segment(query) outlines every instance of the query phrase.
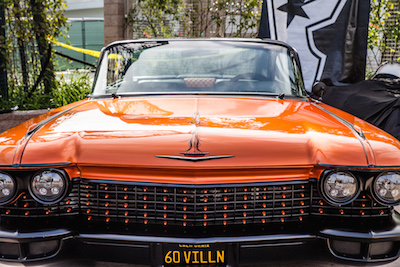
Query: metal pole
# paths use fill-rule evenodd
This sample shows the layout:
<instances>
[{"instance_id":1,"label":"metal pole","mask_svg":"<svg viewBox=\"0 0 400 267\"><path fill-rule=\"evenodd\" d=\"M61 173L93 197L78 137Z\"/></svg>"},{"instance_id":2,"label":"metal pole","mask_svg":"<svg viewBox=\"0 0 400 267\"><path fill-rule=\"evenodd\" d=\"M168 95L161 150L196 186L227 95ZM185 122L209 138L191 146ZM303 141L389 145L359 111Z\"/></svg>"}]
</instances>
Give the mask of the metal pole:
<instances>
[{"instance_id":1,"label":"metal pole","mask_svg":"<svg viewBox=\"0 0 400 267\"><path fill-rule=\"evenodd\" d=\"M6 42L5 37L6 39L6 32L5 27L6 29L5 16L5 10L4 1L0 1L0 90L3 100L8 100L8 83L7 79L6 58Z\"/></svg>"},{"instance_id":2,"label":"metal pole","mask_svg":"<svg viewBox=\"0 0 400 267\"><path fill-rule=\"evenodd\" d=\"M83 17L83 20L81 24L82 26L82 46L85 50L86 48L86 29L85 20ZM87 62L86 61L86 55L84 52L83 57L83 61Z\"/></svg>"}]
</instances>

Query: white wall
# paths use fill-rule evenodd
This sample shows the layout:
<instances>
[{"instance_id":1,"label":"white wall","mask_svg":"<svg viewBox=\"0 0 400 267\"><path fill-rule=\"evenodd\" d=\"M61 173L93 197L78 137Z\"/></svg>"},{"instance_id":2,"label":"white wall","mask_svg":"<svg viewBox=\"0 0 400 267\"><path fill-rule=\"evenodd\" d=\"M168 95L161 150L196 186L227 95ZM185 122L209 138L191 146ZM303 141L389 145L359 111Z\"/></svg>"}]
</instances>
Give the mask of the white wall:
<instances>
[{"instance_id":1,"label":"white wall","mask_svg":"<svg viewBox=\"0 0 400 267\"><path fill-rule=\"evenodd\" d=\"M104 0L65 0L67 7L64 13L65 15L68 19L75 18L104 18Z\"/></svg>"}]
</instances>

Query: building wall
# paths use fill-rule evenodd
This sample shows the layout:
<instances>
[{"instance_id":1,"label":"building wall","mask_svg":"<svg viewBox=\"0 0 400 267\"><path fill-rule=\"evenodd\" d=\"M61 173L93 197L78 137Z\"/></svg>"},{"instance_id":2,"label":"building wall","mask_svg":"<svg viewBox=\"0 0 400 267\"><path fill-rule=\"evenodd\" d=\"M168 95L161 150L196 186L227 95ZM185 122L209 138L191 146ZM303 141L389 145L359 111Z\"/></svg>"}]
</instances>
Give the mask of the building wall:
<instances>
[{"instance_id":1,"label":"building wall","mask_svg":"<svg viewBox=\"0 0 400 267\"><path fill-rule=\"evenodd\" d=\"M67 7L64 14L68 19L81 18L104 18L104 1L102 0L65 0Z\"/></svg>"},{"instance_id":2,"label":"building wall","mask_svg":"<svg viewBox=\"0 0 400 267\"><path fill-rule=\"evenodd\" d=\"M125 25L125 20L126 16L130 9L132 4L132 0L104 0L104 6L106 7L104 10L104 45L107 45L115 41L127 39L132 39L132 30Z\"/></svg>"}]
</instances>

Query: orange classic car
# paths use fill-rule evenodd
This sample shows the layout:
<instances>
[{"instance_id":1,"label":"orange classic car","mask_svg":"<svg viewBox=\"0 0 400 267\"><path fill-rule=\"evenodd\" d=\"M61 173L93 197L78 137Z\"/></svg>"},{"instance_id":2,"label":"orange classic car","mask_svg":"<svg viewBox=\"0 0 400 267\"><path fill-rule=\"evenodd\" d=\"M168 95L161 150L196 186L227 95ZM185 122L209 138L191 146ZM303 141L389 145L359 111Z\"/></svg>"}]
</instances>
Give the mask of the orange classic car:
<instances>
[{"instance_id":1,"label":"orange classic car","mask_svg":"<svg viewBox=\"0 0 400 267\"><path fill-rule=\"evenodd\" d=\"M281 42L255 39L217 39L179 40L143 40L116 42L103 49L97 70L92 94L86 99L48 112L0 134L0 260L21 262L48 259L71 247L85 253L102 246L111 257L127 257L129 261L155 266L168 265L240 265L242 249L259 250L272 245L294 245L318 239L325 240L329 251L337 258L368 262L392 260L398 258L400 246L400 218L393 207L400 202L400 142L390 135L358 118L310 98L304 89L298 57L294 49Z\"/></svg>"}]
</instances>

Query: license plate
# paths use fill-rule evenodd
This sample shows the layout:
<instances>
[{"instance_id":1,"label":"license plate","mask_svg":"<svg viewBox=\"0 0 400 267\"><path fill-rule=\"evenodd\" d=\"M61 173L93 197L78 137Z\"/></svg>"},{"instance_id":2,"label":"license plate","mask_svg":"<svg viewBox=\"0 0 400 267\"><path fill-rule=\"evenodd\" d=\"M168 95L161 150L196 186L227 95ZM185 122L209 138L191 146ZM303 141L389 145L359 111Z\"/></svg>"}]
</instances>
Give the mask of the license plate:
<instances>
[{"instance_id":1,"label":"license plate","mask_svg":"<svg viewBox=\"0 0 400 267\"><path fill-rule=\"evenodd\" d=\"M163 246L163 260L165 265L203 265L207 264L212 265L226 265L226 249L225 245L219 244L167 244Z\"/></svg>"}]
</instances>

